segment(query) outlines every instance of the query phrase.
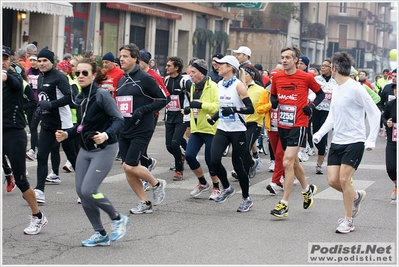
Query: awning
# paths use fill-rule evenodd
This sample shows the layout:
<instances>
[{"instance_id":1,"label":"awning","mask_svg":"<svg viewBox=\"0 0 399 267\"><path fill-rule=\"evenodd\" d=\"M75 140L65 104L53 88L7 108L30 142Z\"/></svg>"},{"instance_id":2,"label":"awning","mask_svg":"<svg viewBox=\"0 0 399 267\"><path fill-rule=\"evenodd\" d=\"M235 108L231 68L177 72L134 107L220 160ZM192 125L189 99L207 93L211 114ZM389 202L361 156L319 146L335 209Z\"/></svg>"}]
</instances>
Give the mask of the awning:
<instances>
[{"instance_id":1,"label":"awning","mask_svg":"<svg viewBox=\"0 0 399 267\"><path fill-rule=\"evenodd\" d=\"M182 19L182 13L179 13L171 11L161 9L147 6L135 4L127 3L110 2L106 4L108 8L112 8L127 11L149 15L167 18L169 19L180 20Z\"/></svg>"},{"instance_id":2,"label":"awning","mask_svg":"<svg viewBox=\"0 0 399 267\"><path fill-rule=\"evenodd\" d=\"M14 9L14 10L30 12L41 13L60 16L73 17L73 7L71 3L65 2L2 2L2 8Z\"/></svg>"}]
</instances>

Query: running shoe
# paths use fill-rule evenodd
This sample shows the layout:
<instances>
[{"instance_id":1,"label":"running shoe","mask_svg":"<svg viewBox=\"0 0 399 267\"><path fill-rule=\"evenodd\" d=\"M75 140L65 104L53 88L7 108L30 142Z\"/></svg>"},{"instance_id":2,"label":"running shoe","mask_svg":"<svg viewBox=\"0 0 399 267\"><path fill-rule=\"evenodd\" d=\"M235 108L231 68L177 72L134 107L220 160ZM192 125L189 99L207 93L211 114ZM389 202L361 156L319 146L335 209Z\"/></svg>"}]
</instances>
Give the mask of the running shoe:
<instances>
[{"instance_id":1,"label":"running shoe","mask_svg":"<svg viewBox=\"0 0 399 267\"><path fill-rule=\"evenodd\" d=\"M26 154L26 158L32 161L34 161L36 159L36 155L34 150L32 149L30 149Z\"/></svg>"},{"instance_id":2,"label":"running shoe","mask_svg":"<svg viewBox=\"0 0 399 267\"><path fill-rule=\"evenodd\" d=\"M149 166L148 165L148 170L150 171L154 170L157 165L157 160L154 158L150 158L151 162Z\"/></svg>"},{"instance_id":3,"label":"running shoe","mask_svg":"<svg viewBox=\"0 0 399 267\"><path fill-rule=\"evenodd\" d=\"M200 183L198 183L196 187L195 187L193 191L190 192L190 196L195 197L199 196L202 192L207 191L210 189L210 185L207 183L204 185L203 185Z\"/></svg>"},{"instance_id":4,"label":"running shoe","mask_svg":"<svg viewBox=\"0 0 399 267\"><path fill-rule=\"evenodd\" d=\"M317 164L316 169L316 174L323 174L322 167L322 166Z\"/></svg>"},{"instance_id":5,"label":"running shoe","mask_svg":"<svg viewBox=\"0 0 399 267\"><path fill-rule=\"evenodd\" d=\"M313 148L309 148L307 152L308 156L312 156L316 155L316 151L314 147Z\"/></svg>"},{"instance_id":6,"label":"running shoe","mask_svg":"<svg viewBox=\"0 0 399 267\"><path fill-rule=\"evenodd\" d=\"M81 199L82 198L78 197L77 202L79 204L81 204Z\"/></svg>"},{"instance_id":7,"label":"running shoe","mask_svg":"<svg viewBox=\"0 0 399 267\"><path fill-rule=\"evenodd\" d=\"M231 172L231 176L236 179L238 180L238 176L236 172L233 170Z\"/></svg>"},{"instance_id":8,"label":"running shoe","mask_svg":"<svg viewBox=\"0 0 399 267\"><path fill-rule=\"evenodd\" d=\"M48 182L52 183L57 184L61 183L60 177L57 175L52 171L46 178L46 182Z\"/></svg>"},{"instance_id":9,"label":"running shoe","mask_svg":"<svg viewBox=\"0 0 399 267\"><path fill-rule=\"evenodd\" d=\"M158 205L162 203L165 197L165 193L166 181L162 179L158 179L159 184L160 185L154 188L153 189L153 204L154 206Z\"/></svg>"},{"instance_id":10,"label":"running shoe","mask_svg":"<svg viewBox=\"0 0 399 267\"><path fill-rule=\"evenodd\" d=\"M151 188L151 186L149 182L142 180L143 188L144 191L149 191Z\"/></svg>"},{"instance_id":11,"label":"running shoe","mask_svg":"<svg viewBox=\"0 0 399 267\"><path fill-rule=\"evenodd\" d=\"M63 171L64 170L68 173L73 172L73 168L72 165L68 159L67 161L63 167Z\"/></svg>"},{"instance_id":12,"label":"running shoe","mask_svg":"<svg viewBox=\"0 0 399 267\"><path fill-rule=\"evenodd\" d=\"M130 209L130 213L133 214L139 214L148 213L152 213L152 205L150 201L146 202L141 200L137 206L137 207Z\"/></svg>"},{"instance_id":13,"label":"running shoe","mask_svg":"<svg viewBox=\"0 0 399 267\"><path fill-rule=\"evenodd\" d=\"M214 200L219 196L221 192L219 188L213 188L212 192L209 198L209 200Z\"/></svg>"},{"instance_id":14,"label":"running shoe","mask_svg":"<svg viewBox=\"0 0 399 267\"><path fill-rule=\"evenodd\" d=\"M34 235L38 234L41 230L43 226L45 226L48 222L47 218L45 217L43 213L42 214L42 218L40 219L36 216L34 216L30 215L30 225L26 228L24 230L24 234L30 235Z\"/></svg>"},{"instance_id":15,"label":"running shoe","mask_svg":"<svg viewBox=\"0 0 399 267\"><path fill-rule=\"evenodd\" d=\"M270 162L268 170L270 172L274 172L275 165L275 161L274 160L270 160Z\"/></svg>"},{"instance_id":16,"label":"running shoe","mask_svg":"<svg viewBox=\"0 0 399 267\"><path fill-rule=\"evenodd\" d=\"M306 192L302 192L302 194L304 198L303 208L306 209L310 209L313 204L314 200L313 197L317 192L317 186L312 184L309 185L309 190Z\"/></svg>"},{"instance_id":17,"label":"running shoe","mask_svg":"<svg viewBox=\"0 0 399 267\"><path fill-rule=\"evenodd\" d=\"M254 178L256 176L256 172L258 164L258 160L254 159L252 159L252 165L249 170L249 174L248 175L250 179Z\"/></svg>"},{"instance_id":18,"label":"running shoe","mask_svg":"<svg viewBox=\"0 0 399 267\"><path fill-rule=\"evenodd\" d=\"M391 200L395 201L396 199L397 201L397 187L395 186L393 191L391 195Z\"/></svg>"},{"instance_id":19,"label":"running shoe","mask_svg":"<svg viewBox=\"0 0 399 267\"><path fill-rule=\"evenodd\" d=\"M340 218L338 221L339 225L336 229L336 233L341 233L346 234L354 231L355 230L355 226L354 225L353 220L347 220L343 218Z\"/></svg>"},{"instance_id":20,"label":"running shoe","mask_svg":"<svg viewBox=\"0 0 399 267\"><path fill-rule=\"evenodd\" d=\"M280 218L287 217L288 215L288 206L281 201L280 201L273 210L271 210L270 214L276 217Z\"/></svg>"},{"instance_id":21,"label":"running shoe","mask_svg":"<svg viewBox=\"0 0 399 267\"><path fill-rule=\"evenodd\" d=\"M309 160L309 157L305 150L300 150L298 153L298 157L300 162L305 162Z\"/></svg>"},{"instance_id":22,"label":"running shoe","mask_svg":"<svg viewBox=\"0 0 399 267\"><path fill-rule=\"evenodd\" d=\"M16 187L15 180L13 174L11 173L12 174L5 175L5 180L7 183L7 188L6 186L7 192L12 192Z\"/></svg>"},{"instance_id":23,"label":"running shoe","mask_svg":"<svg viewBox=\"0 0 399 267\"><path fill-rule=\"evenodd\" d=\"M253 206L254 205L252 200L250 196L246 197L248 198L243 198L240 205L237 210L237 212L246 212L250 210Z\"/></svg>"},{"instance_id":24,"label":"running shoe","mask_svg":"<svg viewBox=\"0 0 399 267\"><path fill-rule=\"evenodd\" d=\"M110 244L110 240L108 234L108 233L104 236L99 233L101 232L96 231L94 235L92 235L89 239L81 241L81 245L84 246L88 247L99 246L109 246Z\"/></svg>"},{"instance_id":25,"label":"running shoe","mask_svg":"<svg viewBox=\"0 0 399 267\"><path fill-rule=\"evenodd\" d=\"M120 219L121 220L112 220L112 228L111 241L114 242L120 239L125 235L127 226L129 224L130 220L128 217L121 213L119 213Z\"/></svg>"},{"instance_id":26,"label":"running shoe","mask_svg":"<svg viewBox=\"0 0 399 267\"><path fill-rule=\"evenodd\" d=\"M357 193L358 197L354 200L352 210L352 217L356 217L358 214L360 210L360 206L361 202L363 202L366 196L366 192L363 190L358 190Z\"/></svg>"},{"instance_id":27,"label":"running shoe","mask_svg":"<svg viewBox=\"0 0 399 267\"><path fill-rule=\"evenodd\" d=\"M266 189L273 195L275 195L279 192L277 191L282 191L284 190L282 185L277 184L272 182L270 182L269 185L266 186Z\"/></svg>"},{"instance_id":28,"label":"running shoe","mask_svg":"<svg viewBox=\"0 0 399 267\"><path fill-rule=\"evenodd\" d=\"M35 194L37 202L39 203L43 203L44 205L45 201L45 196L44 192L38 189L34 189Z\"/></svg>"},{"instance_id":29,"label":"running shoe","mask_svg":"<svg viewBox=\"0 0 399 267\"><path fill-rule=\"evenodd\" d=\"M221 203L225 202L227 198L232 196L236 193L235 192L234 188L231 185L227 188L222 190L220 194L215 200L215 202L220 203Z\"/></svg>"},{"instance_id":30,"label":"running shoe","mask_svg":"<svg viewBox=\"0 0 399 267\"><path fill-rule=\"evenodd\" d=\"M181 171L175 171L175 173L173 179L175 181L182 181L183 179L183 172Z\"/></svg>"}]
</instances>

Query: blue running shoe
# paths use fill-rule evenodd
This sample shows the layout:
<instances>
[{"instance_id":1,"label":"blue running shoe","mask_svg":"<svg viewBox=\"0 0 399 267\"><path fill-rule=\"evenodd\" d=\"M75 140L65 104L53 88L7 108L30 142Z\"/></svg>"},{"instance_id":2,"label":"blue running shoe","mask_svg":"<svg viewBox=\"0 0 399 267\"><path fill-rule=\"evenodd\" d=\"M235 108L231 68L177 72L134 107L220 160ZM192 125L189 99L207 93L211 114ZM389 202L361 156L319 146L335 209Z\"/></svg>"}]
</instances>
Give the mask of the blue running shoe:
<instances>
[{"instance_id":1,"label":"blue running shoe","mask_svg":"<svg viewBox=\"0 0 399 267\"><path fill-rule=\"evenodd\" d=\"M82 241L81 244L83 246L91 247L96 246L109 246L110 244L110 242L108 234L107 234L104 236L101 235L100 232L96 231L94 235L92 235L89 239L85 240Z\"/></svg>"},{"instance_id":2,"label":"blue running shoe","mask_svg":"<svg viewBox=\"0 0 399 267\"><path fill-rule=\"evenodd\" d=\"M120 217L120 220L113 220L112 223L112 229L111 241L114 242L120 239L125 235L127 226L129 224L130 220L128 217L121 213L119 213Z\"/></svg>"}]
</instances>

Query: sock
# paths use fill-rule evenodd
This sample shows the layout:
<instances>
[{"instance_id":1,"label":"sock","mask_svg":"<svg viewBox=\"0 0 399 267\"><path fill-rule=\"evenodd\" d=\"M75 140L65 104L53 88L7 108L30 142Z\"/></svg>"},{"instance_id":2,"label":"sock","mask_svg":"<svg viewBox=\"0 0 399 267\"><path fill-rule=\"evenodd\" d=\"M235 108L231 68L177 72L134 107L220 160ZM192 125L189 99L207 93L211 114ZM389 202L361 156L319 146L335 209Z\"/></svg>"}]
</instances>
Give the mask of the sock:
<instances>
[{"instance_id":1,"label":"sock","mask_svg":"<svg viewBox=\"0 0 399 267\"><path fill-rule=\"evenodd\" d=\"M98 231L102 236L106 236L107 234L108 233L104 230L99 230L101 231Z\"/></svg>"},{"instance_id":2,"label":"sock","mask_svg":"<svg viewBox=\"0 0 399 267\"><path fill-rule=\"evenodd\" d=\"M308 192L310 188L309 189L309 184L305 189L304 187L304 192Z\"/></svg>"},{"instance_id":3,"label":"sock","mask_svg":"<svg viewBox=\"0 0 399 267\"><path fill-rule=\"evenodd\" d=\"M288 205L288 201L282 200L280 202L286 205L287 207Z\"/></svg>"},{"instance_id":4,"label":"sock","mask_svg":"<svg viewBox=\"0 0 399 267\"><path fill-rule=\"evenodd\" d=\"M213 188L219 189L219 182L215 182L217 183L213 183Z\"/></svg>"},{"instance_id":5,"label":"sock","mask_svg":"<svg viewBox=\"0 0 399 267\"><path fill-rule=\"evenodd\" d=\"M151 201L148 200L144 202L148 205L151 205Z\"/></svg>"},{"instance_id":6,"label":"sock","mask_svg":"<svg viewBox=\"0 0 399 267\"><path fill-rule=\"evenodd\" d=\"M120 220L121 218L119 212L117 216L117 217L111 219L114 220Z\"/></svg>"},{"instance_id":7,"label":"sock","mask_svg":"<svg viewBox=\"0 0 399 267\"><path fill-rule=\"evenodd\" d=\"M40 219L42 219L42 214L40 210L37 214L32 214L32 216L34 216Z\"/></svg>"},{"instance_id":8,"label":"sock","mask_svg":"<svg viewBox=\"0 0 399 267\"><path fill-rule=\"evenodd\" d=\"M153 186L153 188L157 188L160 184L159 180L157 184Z\"/></svg>"},{"instance_id":9,"label":"sock","mask_svg":"<svg viewBox=\"0 0 399 267\"><path fill-rule=\"evenodd\" d=\"M207 182L205 178L204 177L204 176L200 177L198 179L200 183L200 184L205 185L207 184Z\"/></svg>"}]
</instances>

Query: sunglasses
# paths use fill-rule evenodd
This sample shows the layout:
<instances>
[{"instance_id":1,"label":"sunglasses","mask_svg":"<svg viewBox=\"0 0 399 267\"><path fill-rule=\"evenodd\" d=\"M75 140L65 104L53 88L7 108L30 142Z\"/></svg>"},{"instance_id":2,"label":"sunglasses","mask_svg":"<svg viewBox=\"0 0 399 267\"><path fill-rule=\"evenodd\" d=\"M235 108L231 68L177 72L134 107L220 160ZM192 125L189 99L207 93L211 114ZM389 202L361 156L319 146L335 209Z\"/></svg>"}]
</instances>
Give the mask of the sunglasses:
<instances>
[{"instance_id":1,"label":"sunglasses","mask_svg":"<svg viewBox=\"0 0 399 267\"><path fill-rule=\"evenodd\" d=\"M76 71L75 74L78 78L82 72L83 76L87 77L89 74L89 72L85 70L81 72L80 71Z\"/></svg>"}]
</instances>

